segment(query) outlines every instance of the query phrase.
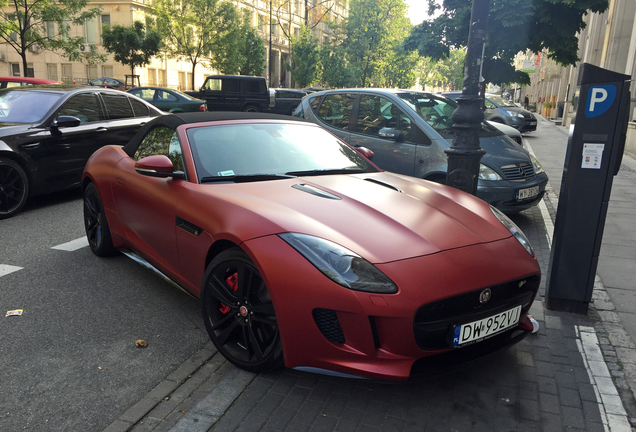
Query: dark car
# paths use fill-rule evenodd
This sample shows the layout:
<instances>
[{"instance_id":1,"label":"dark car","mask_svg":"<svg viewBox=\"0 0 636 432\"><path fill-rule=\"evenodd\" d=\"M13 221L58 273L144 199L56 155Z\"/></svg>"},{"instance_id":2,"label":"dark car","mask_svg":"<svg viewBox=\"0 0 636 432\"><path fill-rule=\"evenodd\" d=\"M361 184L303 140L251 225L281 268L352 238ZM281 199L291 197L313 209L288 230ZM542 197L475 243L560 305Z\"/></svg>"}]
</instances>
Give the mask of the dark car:
<instances>
[{"instance_id":1,"label":"dark car","mask_svg":"<svg viewBox=\"0 0 636 432\"><path fill-rule=\"evenodd\" d=\"M380 167L386 170L439 182L445 182L447 169L447 154L443 151L449 148L454 137L452 114L458 104L452 100L432 93L393 89L342 89L310 94L304 98L294 114L319 124L355 147L367 147L375 153L374 162ZM548 179L539 162L523 148L484 121L479 132L481 146L486 152L481 161L477 190L477 196L507 213L515 213L536 205L543 197Z\"/></svg>"},{"instance_id":2,"label":"dark car","mask_svg":"<svg viewBox=\"0 0 636 432\"><path fill-rule=\"evenodd\" d=\"M182 112L187 112L206 111L207 107L206 102L201 99L195 98L180 91L158 87L138 87L128 90L128 92L137 96L165 112L177 113Z\"/></svg>"},{"instance_id":3,"label":"dark car","mask_svg":"<svg viewBox=\"0 0 636 432\"><path fill-rule=\"evenodd\" d=\"M485 109L484 113L486 120L501 123L513 127L521 132L528 132L535 131L537 127L537 119L532 113L516 105L511 101L504 97L487 93L484 101ZM461 94L461 92L442 92L441 94L453 100L457 99Z\"/></svg>"},{"instance_id":4,"label":"dark car","mask_svg":"<svg viewBox=\"0 0 636 432\"><path fill-rule=\"evenodd\" d=\"M233 111L256 112L270 112L275 103L275 94L273 89L269 89L265 78L260 76L213 75L207 77L203 85L199 91L187 91L186 94L196 98L205 100L209 111Z\"/></svg>"},{"instance_id":5,"label":"dark car","mask_svg":"<svg viewBox=\"0 0 636 432\"><path fill-rule=\"evenodd\" d=\"M62 84L62 82L53 80L44 79L28 77L0 77L0 89L8 88L13 87L28 86L37 85L51 85Z\"/></svg>"},{"instance_id":6,"label":"dark car","mask_svg":"<svg viewBox=\"0 0 636 432\"><path fill-rule=\"evenodd\" d=\"M119 80L112 78L106 77L102 77L89 81L89 85L102 87L121 90L126 90L130 88L130 86Z\"/></svg>"},{"instance_id":7,"label":"dark car","mask_svg":"<svg viewBox=\"0 0 636 432\"><path fill-rule=\"evenodd\" d=\"M95 152L86 165L83 178L84 220L88 242L96 256L109 256L119 251L163 275L201 300L204 324L217 350L234 365L255 373L284 366L309 371L352 375L375 379L405 380L423 364L464 362L517 343L533 329L528 313L540 284L540 267L527 238L505 215L474 196L447 186L379 170L367 158L319 126L287 116L246 113L205 113L166 114L151 121L125 146L106 146Z\"/></svg>"},{"instance_id":8,"label":"dark car","mask_svg":"<svg viewBox=\"0 0 636 432\"><path fill-rule=\"evenodd\" d=\"M275 90L275 96L276 100L275 104L271 109L272 113L287 115L292 115L294 111L299 104L301 100L308 93L302 90L277 88L271 90Z\"/></svg>"},{"instance_id":9,"label":"dark car","mask_svg":"<svg viewBox=\"0 0 636 432\"><path fill-rule=\"evenodd\" d=\"M20 211L29 196L67 189L78 185L86 162L92 153L99 148L107 144L124 145L133 137L141 126L163 112L135 96L115 90L93 87L57 86L53 87L25 87L0 90L0 219L11 217Z\"/></svg>"}]
</instances>

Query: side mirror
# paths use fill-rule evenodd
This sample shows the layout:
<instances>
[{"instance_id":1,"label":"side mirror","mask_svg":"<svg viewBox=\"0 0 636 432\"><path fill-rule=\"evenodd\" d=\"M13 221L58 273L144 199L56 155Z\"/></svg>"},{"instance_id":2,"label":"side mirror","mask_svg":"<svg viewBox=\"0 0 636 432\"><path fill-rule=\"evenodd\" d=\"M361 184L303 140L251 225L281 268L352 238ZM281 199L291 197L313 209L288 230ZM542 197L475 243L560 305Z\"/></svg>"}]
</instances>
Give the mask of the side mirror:
<instances>
[{"instance_id":1,"label":"side mirror","mask_svg":"<svg viewBox=\"0 0 636 432\"><path fill-rule=\"evenodd\" d=\"M379 137L387 139L392 139L396 141L401 141L404 137L403 133L395 129L391 128L383 128L378 132Z\"/></svg>"},{"instance_id":2,"label":"side mirror","mask_svg":"<svg viewBox=\"0 0 636 432\"><path fill-rule=\"evenodd\" d=\"M143 175L154 177L164 178L185 179L185 173L181 172L174 172L173 169L174 169L172 161L165 155L151 155L141 159L135 163L135 171Z\"/></svg>"},{"instance_id":3,"label":"side mirror","mask_svg":"<svg viewBox=\"0 0 636 432\"><path fill-rule=\"evenodd\" d=\"M68 127L75 127L80 125L81 121L79 118L72 116L64 115L60 115L54 120L52 122L50 126L53 128Z\"/></svg>"},{"instance_id":4,"label":"side mirror","mask_svg":"<svg viewBox=\"0 0 636 432\"><path fill-rule=\"evenodd\" d=\"M365 147L358 147L357 150L365 157L370 160L374 157L374 152L371 150Z\"/></svg>"}]
</instances>

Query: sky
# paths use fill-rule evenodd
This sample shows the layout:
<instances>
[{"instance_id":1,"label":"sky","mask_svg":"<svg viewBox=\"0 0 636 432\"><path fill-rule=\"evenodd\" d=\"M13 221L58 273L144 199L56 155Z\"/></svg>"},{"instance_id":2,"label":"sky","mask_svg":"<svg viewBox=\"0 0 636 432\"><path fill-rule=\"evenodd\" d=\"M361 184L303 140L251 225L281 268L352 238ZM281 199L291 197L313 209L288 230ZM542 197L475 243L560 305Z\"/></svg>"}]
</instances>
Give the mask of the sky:
<instances>
[{"instance_id":1,"label":"sky","mask_svg":"<svg viewBox=\"0 0 636 432\"><path fill-rule=\"evenodd\" d=\"M404 0L408 7L408 11L407 16L411 19L412 24L416 25L428 18L427 12L428 8L428 1L424 0Z\"/></svg>"}]
</instances>

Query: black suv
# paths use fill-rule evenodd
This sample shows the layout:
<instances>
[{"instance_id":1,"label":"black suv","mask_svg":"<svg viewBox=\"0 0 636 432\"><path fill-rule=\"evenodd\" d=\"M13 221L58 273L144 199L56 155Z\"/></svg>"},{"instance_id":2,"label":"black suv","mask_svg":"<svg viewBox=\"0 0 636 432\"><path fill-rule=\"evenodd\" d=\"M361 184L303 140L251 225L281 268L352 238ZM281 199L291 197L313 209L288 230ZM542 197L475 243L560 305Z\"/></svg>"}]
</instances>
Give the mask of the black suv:
<instances>
[{"instance_id":1,"label":"black suv","mask_svg":"<svg viewBox=\"0 0 636 432\"><path fill-rule=\"evenodd\" d=\"M235 111L258 112L270 112L275 103L275 94L273 90L268 89L267 83L264 77L254 76L214 75L207 77L199 92L184 92L187 94L199 99L203 99L207 102L208 111Z\"/></svg>"}]
</instances>

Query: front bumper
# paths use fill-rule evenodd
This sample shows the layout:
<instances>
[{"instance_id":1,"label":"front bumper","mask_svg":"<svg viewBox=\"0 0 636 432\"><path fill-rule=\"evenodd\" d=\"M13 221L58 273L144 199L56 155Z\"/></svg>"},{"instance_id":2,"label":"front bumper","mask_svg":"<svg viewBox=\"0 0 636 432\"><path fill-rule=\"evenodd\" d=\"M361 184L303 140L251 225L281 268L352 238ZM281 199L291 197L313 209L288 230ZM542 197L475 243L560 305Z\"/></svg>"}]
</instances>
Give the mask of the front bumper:
<instances>
[{"instance_id":1,"label":"front bumper","mask_svg":"<svg viewBox=\"0 0 636 432\"><path fill-rule=\"evenodd\" d=\"M548 180L547 174L543 172L527 180L511 181L507 180L495 181L487 181L479 180L477 188L477 197L478 197L496 207L505 213L510 214L514 214L532 207L538 204L543 197ZM531 188L537 186L539 187L539 194L529 199L518 200L517 197L519 190Z\"/></svg>"},{"instance_id":2,"label":"front bumper","mask_svg":"<svg viewBox=\"0 0 636 432\"><path fill-rule=\"evenodd\" d=\"M404 380L411 376L413 365L418 360L447 353L460 360L473 360L475 348L484 345L478 355L484 355L516 342L520 333L527 334L531 327L527 312L538 288L540 271L537 263L513 237L485 244L476 245L375 266L396 283L399 289L397 294L374 294L349 290L331 281L276 235L247 241L244 245L259 269L270 291L276 312L286 366L314 370L320 369L369 378ZM451 309L444 318L442 338L450 337L448 343L423 349L419 340L421 328L416 322L416 317L423 306L440 300L452 305L454 297L480 293L484 288L497 286L508 283L513 291L521 280L533 281L530 295L526 294L519 324L484 341L461 348L452 348L453 325L465 324L476 315L468 313L458 314ZM483 307L477 314L480 318L487 316L498 308Z\"/></svg>"}]
</instances>

